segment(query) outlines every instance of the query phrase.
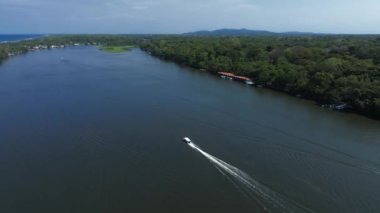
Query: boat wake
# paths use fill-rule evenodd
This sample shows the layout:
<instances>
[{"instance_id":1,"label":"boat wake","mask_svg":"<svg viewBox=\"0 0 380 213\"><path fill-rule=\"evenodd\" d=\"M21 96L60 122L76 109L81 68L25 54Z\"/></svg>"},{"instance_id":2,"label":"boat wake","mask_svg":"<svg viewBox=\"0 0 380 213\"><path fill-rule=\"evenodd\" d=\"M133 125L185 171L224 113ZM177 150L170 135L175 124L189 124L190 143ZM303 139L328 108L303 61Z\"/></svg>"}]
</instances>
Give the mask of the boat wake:
<instances>
[{"instance_id":1,"label":"boat wake","mask_svg":"<svg viewBox=\"0 0 380 213\"><path fill-rule=\"evenodd\" d=\"M269 212L311 212L311 211L297 203L293 201L286 199L281 195L262 184L252 178L247 174L239 169L208 153L202 150L202 149L192 142L187 144L193 149L201 154L205 157L216 167L218 171L222 174L230 181L248 198L255 201L264 211Z\"/></svg>"}]
</instances>

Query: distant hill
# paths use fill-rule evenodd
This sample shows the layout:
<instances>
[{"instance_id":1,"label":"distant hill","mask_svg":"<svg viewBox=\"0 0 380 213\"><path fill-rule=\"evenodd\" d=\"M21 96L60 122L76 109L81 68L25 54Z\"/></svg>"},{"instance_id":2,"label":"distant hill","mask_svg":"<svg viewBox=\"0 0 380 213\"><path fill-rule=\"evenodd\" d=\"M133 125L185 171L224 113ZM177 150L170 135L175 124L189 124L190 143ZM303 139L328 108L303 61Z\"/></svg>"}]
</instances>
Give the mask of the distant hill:
<instances>
[{"instance_id":1,"label":"distant hill","mask_svg":"<svg viewBox=\"0 0 380 213\"><path fill-rule=\"evenodd\" d=\"M206 30L202 31L198 31L194 32L186 33L183 35L202 36L266 36L285 35L316 35L315 33L305 32L295 32L297 31L292 32L288 32L278 33L269 31L261 30L238 29L237 29L217 29L219 30L209 31Z\"/></svg>"}]
</instances>

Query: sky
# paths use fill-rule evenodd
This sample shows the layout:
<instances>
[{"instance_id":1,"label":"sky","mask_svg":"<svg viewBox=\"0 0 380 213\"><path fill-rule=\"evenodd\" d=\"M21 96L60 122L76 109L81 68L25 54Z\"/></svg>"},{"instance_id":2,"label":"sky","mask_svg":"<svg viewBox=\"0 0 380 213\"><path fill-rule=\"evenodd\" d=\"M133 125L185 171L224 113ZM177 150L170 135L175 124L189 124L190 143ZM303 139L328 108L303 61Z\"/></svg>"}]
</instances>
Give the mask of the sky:
<instances>
[{"instance_id":1,"label":"sky","mask_svg":"<svg viewBox=\"0 0 380 213\"><path fill-rule=\"evenodd\" d=\"M103 33L136 34L140 33L157 34L182 33L200 30L213 30L223 28L242 28L280 32L295 31L325 33L379 34L380 34L380 0L0 0L0 34L19 33Z\"/></svg>"}]
</instances>

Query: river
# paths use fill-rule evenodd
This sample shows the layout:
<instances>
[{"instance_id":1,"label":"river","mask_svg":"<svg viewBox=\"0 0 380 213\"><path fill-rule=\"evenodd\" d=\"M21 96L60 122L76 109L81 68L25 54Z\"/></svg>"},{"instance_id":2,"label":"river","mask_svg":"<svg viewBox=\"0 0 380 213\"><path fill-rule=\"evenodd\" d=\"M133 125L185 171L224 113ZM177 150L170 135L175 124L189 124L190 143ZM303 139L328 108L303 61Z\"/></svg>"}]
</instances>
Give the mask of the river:
<instances>
[{"instance_id":1,"label":"river","mask_svg":"<svg viewBox=\"0 0 380 213\"><path fill-rule=\"evenodd\" d=\"M69 48L33 52L13 57L3 63L0 68L0 212L213 212L276 212L276 208L271 208L272 203L284 201L283 212L380 212L380 122L359 115L336 112L321 108L310 102L265 89L258 89L155 58L138 49L126 53L114 54L101 51L94 47L73 47ZM184 136L190 137L197 146L191 147L181 141ZM268 192L266 197L260 193L260 189ZM240 182L236 179L238 175L244 178ZM298 211L289 205L301 207Z\"/></svg>"}]
</instances>

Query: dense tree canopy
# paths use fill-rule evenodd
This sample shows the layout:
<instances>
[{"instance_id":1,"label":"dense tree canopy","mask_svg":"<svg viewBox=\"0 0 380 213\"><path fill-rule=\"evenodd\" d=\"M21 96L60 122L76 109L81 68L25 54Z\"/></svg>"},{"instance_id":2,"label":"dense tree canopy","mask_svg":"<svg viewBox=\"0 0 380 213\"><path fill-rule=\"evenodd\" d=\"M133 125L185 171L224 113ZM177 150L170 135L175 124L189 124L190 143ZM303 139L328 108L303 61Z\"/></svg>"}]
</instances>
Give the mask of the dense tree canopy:
<instances>
[{"instance_id":1,"label":"dense tree canopy","mask_svg":"<svg viewBox=\"0 0 380 213\"><path fill-rule=\"evenodd\" d=\"M202 37L162 36L146 41L141 45L143 49L159 57L199 69L206 70L215 73L219 71L229 71L241 75L251 77L254 81L272 88L318 101L325 104L346 103L356 111L375 118L380 118L380 38L375 36L330 36L246 37Z\"/></svg>"}]
</instances>

